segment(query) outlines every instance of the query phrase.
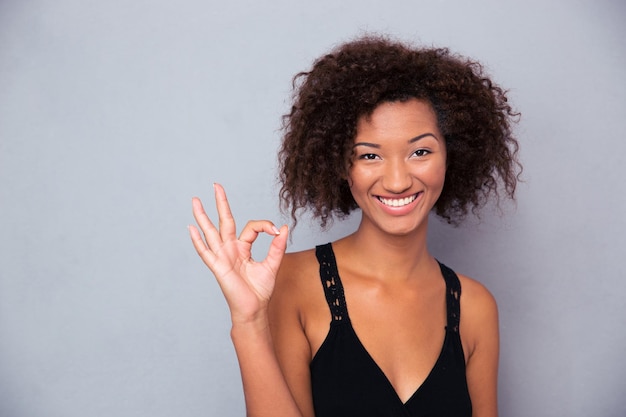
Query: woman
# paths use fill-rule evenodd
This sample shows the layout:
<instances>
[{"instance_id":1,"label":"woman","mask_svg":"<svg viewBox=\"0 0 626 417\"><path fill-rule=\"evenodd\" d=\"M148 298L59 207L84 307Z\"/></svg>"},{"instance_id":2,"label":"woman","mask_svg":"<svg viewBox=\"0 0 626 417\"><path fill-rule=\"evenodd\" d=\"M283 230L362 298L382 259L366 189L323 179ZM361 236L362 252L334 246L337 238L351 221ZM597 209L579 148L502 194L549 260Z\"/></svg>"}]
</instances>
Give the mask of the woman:
<instances>
[{"instance_id":1,"label":"woman","mask_svg":"<svg viewBox=\"0 0 626 417\"><path fill-rule=\"evenodd\" d=\"M249 221L238 237L223 187L215 185L220 228L213 226L196 197L193 201L193 213L202 233L193 225L189 228L195 249L215 275L228 302L232 319L232 336L242 372L247 411L249 416L497 416L498 321L496 304L490 293L478 282L454 272L433 258L426 245L428 214L432 210L451 223L457 223L470 211L474 212L500 191L513 198L519 167L516 160L517 144L509 128L515 116L503 91L483 75L480 65L440 49L419 49L380 37L365 37L340 46L317 61L309 72L298 74L294 106L285 119L285 133L280 155L281 200L296 223L298 211L309 208L324 228L333 217L341 218L360 208L362 218L354 234L308 251L285 254L288 229L266 221ZM265 261L253 262L249 251L259 232L275 236Z\"/></svg>"}]
</instances>

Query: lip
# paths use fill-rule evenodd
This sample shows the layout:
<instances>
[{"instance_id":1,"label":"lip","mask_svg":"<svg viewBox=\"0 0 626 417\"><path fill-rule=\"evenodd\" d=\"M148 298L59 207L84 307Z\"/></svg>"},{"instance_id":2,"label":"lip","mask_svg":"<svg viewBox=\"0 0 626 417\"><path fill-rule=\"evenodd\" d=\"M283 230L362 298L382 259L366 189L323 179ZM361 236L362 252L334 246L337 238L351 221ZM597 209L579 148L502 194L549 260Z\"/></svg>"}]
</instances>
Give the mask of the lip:
<instances>
[{"instance_id":1,"label":"lip","mask_svg":"<svg viewBox=\"0 0 626 417\"><path fill-rule=\"evenodd\" d=\"M375 196L375 199L383 210L388 213L394 215L403 215L408 213L413 210L413 209L421 199L423 192L416 193L402 196L387 197L378 195Z\"/></svg>"}]
</instances>

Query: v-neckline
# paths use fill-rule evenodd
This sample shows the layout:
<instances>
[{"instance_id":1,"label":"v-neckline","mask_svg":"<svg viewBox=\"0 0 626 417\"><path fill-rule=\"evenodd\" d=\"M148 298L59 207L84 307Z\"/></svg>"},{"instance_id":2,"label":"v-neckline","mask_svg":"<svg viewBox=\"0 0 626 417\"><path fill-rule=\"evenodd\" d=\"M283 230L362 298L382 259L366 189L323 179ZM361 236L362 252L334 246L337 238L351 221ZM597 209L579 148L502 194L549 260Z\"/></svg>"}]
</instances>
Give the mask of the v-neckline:
<instances>
[{"instance_id":1,"label":"v-neckline","mask_svg":"<svg viewBox=\"0 0 626 417\"><path fill-rule=\"evenodd\" d=\"M437 359L424 380L422 382L413 392L407 400L403 402L392 383L391 382L388 377L364 345L356 332L349 319L345 323L345 325L349 326L350 330L362 351L383 379L390 390L399 403L406 407L407 407L412 400L416 397L421 390L431 378L431 376L437 368L442 358L445 351L445 347L449 336L447 331L445 331L444 339Z\"/></svg>"},{"instance_id":2,"label":"v-neckline","mask_svg":"<svg viewBox=\"0 0 626 417\"><path fill-rule=\"evenodd\" d=\"M335 323L348 326L355 339L365 355L383 379L393 395L402 406L406 408L409 404L418 394L434 372L442 359L449 336L448 327L451 323L448 323L448 314L446 313L446 326L444 329L444 336L441 348L438 355L437 359L425 378L406 401L403 402L390 380L383 370L370 353L362 342L352 324L345 295L345 291L341 277L339 272L335 254L331 244L329 243L330 252L333 259L331 266L337 279L335 283L343 299L342 301L345 309L346 317L340 322ZM445 304L447 312L450 307L446 296ZM446 294L447 292L447 281L446 283ZM444 279L442 270L442 279Z\"/></svg>"}]
</instances>

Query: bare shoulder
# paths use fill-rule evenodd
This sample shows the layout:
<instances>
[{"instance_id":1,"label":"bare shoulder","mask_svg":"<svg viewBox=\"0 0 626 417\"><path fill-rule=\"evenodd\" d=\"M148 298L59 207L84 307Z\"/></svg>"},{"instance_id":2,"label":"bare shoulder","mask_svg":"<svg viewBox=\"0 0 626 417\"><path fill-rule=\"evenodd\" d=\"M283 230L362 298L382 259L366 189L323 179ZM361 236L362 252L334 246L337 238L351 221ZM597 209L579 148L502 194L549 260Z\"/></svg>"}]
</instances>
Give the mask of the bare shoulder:
<instances>
[{"instance_id":1,"label":"bare shoulder","mask_svg":"<svg viewBox=\"0 0 626 417\"><path fill-rule=\"evenodd\" d=\"M461 274L457 274L460 280L462 293L461 300L462 309L466 309L468 313L477 314L481 312L488 313L493 313L497 311L496 300L489 290L481 283L474 279Z\"/></svg>"},{"instance_id":2,"label":"bare shoulder","mask_svg":"<svg viewBox=\"0 0 626 417\"><path fill-rule=\"evenodd\" d=\"M460 326L460 333L467 356L470 357L478 345L483 343L487 340L498 339L498 311L496 301L494 297L486 287L478 281L461 274L458 274L461 285L461 296L460 305L461 309Z\"/></svg>"},{"instance_id":3,"label":"bare shoulder","mask_svg":"<svg viewBox=\"0 0 626 417\"><path fill-rule=\"evenodd\" d=\"M466 376L473 409L473 416L497 416L497 380L499 349L498 315L496 302L492 294L480 282L463 275L459 275L462 290L461 294L460 335L466 362Z\"/></svg>"},{"instance_id":4,"label":"bare shoulder","mask_svg":"<svg viewBox=\"0 0 626 417\"><path fill-rule=\"evenodd\" d=\"M280 268L278 272L276 285L278 290L283 290L288 289L293 295L300 291L308 289L314 277L318 276L318 268L319 268L314 249L310 249L304 251L288 253L284 255Z\"/></svg>"},{"instance_id":5,"label":"bare shoulder","mask_svg":"<svg viewBox=\"0 0 626 417\"><path fill-rule=\"evenodd\" d=\"M318 276L318 264L315 255L315 250L312 249L298 252L286 253L283 258L280 268L277 275L275 287L270 302L270 307L279 308L277 309L292 308L300 311L306 304L307 298L307 294L310 294L320 286Z\"/></svg>"},{"instance_id":6,"label":"bare shoulder","mask_svg":"<svg viewBox=\"0 0 626 417\"><path fill-rule=\"evenodd\" d=\"M289 280L293 279L304 272L312 272L309 270L317 268L317 262L314 249L310 249L302 251L287 253L284 255L278 274L278 278L282 280Z\"/></svg>"}]
</instances>

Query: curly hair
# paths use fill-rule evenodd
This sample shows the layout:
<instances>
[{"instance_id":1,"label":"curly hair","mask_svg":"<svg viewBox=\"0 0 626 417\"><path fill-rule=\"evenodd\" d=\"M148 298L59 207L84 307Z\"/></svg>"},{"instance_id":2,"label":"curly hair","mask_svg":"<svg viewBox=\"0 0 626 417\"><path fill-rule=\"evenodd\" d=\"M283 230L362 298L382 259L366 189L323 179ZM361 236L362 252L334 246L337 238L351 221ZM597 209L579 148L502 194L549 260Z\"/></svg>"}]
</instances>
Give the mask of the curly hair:
<instances>
[{"instance_id":1,"label":"curly hair","mask_svg":"<svg viewBox=\"0 0 626 417\"><path fill-rule=\"evenodd\" d=\"M511 126L519 116L508 103L505 91L490 80L479 63L454 54L444 48L417 48L380 36L369 35L341 45L316 61L310 71L297 74L293 79L294 99L290 113L283 116L284 135L279 154L279 179L282 184L280 195L282 210L290 210L293 221L297 223L296 213L301 209L310 210L324 228L330 220L347 216L358 207L352 196L347 180L358 118L370 115L380 103L394 101L404 101L414 98L427 101L432 105L447 148L447 167L444 188L433 209L438 216L453 224L458 224L471 211L476 215L492 194L499 201L499 189L513 199L521 167L517 160L518 144L512 133Z\"/></svg>"}]
</instances>

